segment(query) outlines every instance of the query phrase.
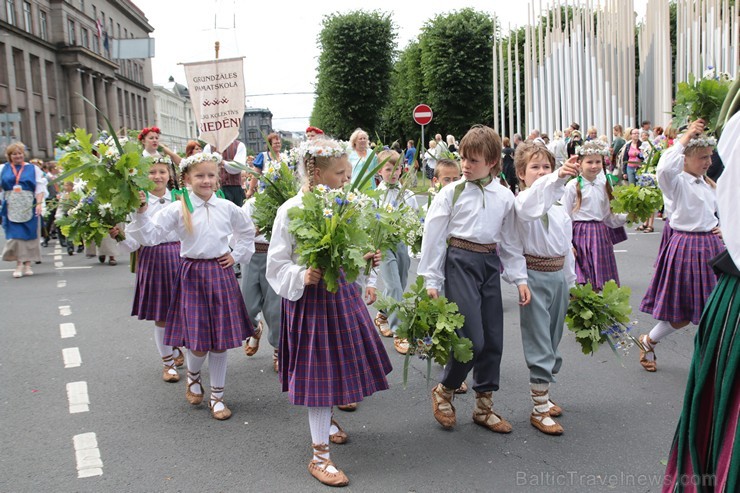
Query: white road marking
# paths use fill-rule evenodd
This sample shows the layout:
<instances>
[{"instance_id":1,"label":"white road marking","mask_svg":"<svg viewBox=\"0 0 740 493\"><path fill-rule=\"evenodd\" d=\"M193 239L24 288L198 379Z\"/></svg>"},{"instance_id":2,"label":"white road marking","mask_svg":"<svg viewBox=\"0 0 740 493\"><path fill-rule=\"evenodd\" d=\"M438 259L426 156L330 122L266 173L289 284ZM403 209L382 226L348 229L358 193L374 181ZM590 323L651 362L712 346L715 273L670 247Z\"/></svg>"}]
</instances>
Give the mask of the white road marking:
<instances>
[{"instance_id":1,"label":"white road marking","mask_svg":"<svg viewBox=\"0 0 740 493\"><path fill-rule=\"evenodd\" d=\"M66 287L67 282L65 281L67 280L60 280L57 282L57 286L58 288L62 288Z\"/></svg>"},{"instance_id":2,"label":"white road marking","mask_svg":"<svg viewBox=\"0 0 740 493\"><path fill-rule=\"evenodd\" d=\"M60 330L61 338L70 338L76 336L76 329L74 323L60 323Z\"/></svg>"},{"instance_id":3,"label":"white road marking","mask_svg":"<svg viewBox=\"0 0 740 493\"><path fill-rule=\"evenodd\" d=\"M54 264L56 268L59 268L64 266L63 262L59 261L56 261Z\"/></svg>"},{"instance_id":4,"label":"white road marking","mask_svg":"<svg viewBox=\"0 0 740 493\"><path fill-rule=\"evenodd\" d=\"M72 368L81 366L81 357L78 347L71 348L63 348L63 357L65 368Z\"/></svg>"},{"instance_id":5,"label":"white road marking","mask_svg":"<svg viewBox=\"0 0 740 493\"><path fill-rule=\"evenodd\" d=\"M96 476L100 476L104 473L102 469L103 465L101 458L95 432L86 433L73 436L73 438L76 460L77 464L78 478L83 478Z\"/></svg>"},{"instance_id":6,"label":"white road marking","mask_svg":"<svg viewBox=\"0 0 740 493\"><path fill-rule=\"evenodd\" d=\"M628 251L626 250L614 250L614 253L625 253Z\"/></svg>"},{"instance_id":7,"label":"white road marking","mask_svg":"<svg viewBox=\"0 0 740 493\"><path fill-rule=\"evenodd\" d=\"M57 270L71 270L86 269L90 269L93 267L91 266L73 266L69 267L56 267Z\"/></svg>"},{"instance_id":8,"label":"white road marking","mask_svg":"<svg viewBox=\"0 0 740 493\"><path fill-rule=\"evenodd\" d=\"M72 312L70 306L68 305L63 305L58 307L61 316L67 316L71 315Z\"/></svg>"},{"instance_id":9,"label":"white road marking","mask_svg":"<svg viewBox=\"0 0 740 493\"><path fill-rule=\"evenodd\" d=\"M54 258L55 261L60 261L62 260L62 256L60 255L55 255Z\"/></svg>"},{"instance_id":10,"label":"white road marking","mask_svg":"<svg viewBox=\"0 0 740 493\"><path fill-rule=\"evenodd\" d=\"M89 400L87 388L87 384L84 380L79 382L71 382L66 385L69 404L69 412L72 413L89 412Z\"/></svg>"}]
</instances>

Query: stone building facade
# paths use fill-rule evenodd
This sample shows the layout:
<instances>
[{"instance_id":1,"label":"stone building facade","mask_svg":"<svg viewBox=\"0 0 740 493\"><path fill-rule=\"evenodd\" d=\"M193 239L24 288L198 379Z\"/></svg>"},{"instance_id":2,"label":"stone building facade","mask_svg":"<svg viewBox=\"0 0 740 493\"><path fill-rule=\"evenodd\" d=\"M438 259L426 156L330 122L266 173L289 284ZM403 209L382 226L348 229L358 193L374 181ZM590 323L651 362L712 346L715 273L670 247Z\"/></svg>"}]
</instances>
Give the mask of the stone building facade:
<instances>
[{"instance_id":1,"label":"stone building facade","mask_svg":"<svg viewBox=\"0 0 740 493\"><path fill-rule=\"evenodd\" d=\"M153 30L143 12L128 0L1 0L0 13L0 122L5 114L19 114L20 121L3 127L2 132L14 140L22 140L28 148L28 157L50 158L54 155L53 142L57 132L83 127L93 134L107 127L102 117L84 98L93 103L108 117L115 128L141 128L154 122L154 107L152 95L151 59L115 60L111 58L112 39L146 38Z\"/></svg>"},{"instance_id":2,"label":"stone building facade","mask_svg":"<svg viewBox=\"0 0 740 493\"><path fill-rule=\"evenodd\" d=\"M170 77L169 82L163 86L155 85L153 92L155 111L154 124L161 129L161 142L176 152L184 152L188 141L198 138L198 130L188 89L185 85L176 83L173 77Z\"/></svg>"}]
</instances>

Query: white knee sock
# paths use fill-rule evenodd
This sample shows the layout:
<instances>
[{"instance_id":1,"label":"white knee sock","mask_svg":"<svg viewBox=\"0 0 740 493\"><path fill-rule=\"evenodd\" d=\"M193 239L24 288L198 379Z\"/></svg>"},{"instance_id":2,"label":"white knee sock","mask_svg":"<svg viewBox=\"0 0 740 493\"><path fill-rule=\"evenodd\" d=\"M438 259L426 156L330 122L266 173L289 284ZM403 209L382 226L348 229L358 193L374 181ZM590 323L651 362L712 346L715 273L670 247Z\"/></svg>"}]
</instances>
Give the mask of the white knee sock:
<instances>
[{"instance_id":1,"label":"white knee sock","mask_svg":"<svg viewBox=\"0 0 740 493\"><path fill-rule=\"evenodd\" d=\"M160 356L163 358L173 354L172 346L168 346L164 344L164 338L165 328L155 325L155 330L154 335L155 343L159 352Z\"/></svg>"},{"instance_id":2,"label":"white knee sock","mask_svg":"<svg viewBox=\"0 0 740 493\"><path fill-rule=\"evenodd\" d=\"M308 407L309 420L309 424L313 443L317 445L324 444L328 445L330 432L332 411L331 407ZM321 458L330 459L330 455L328 452L319 456L314 455L315 458ZM326 470L332 473L337 472L337 469L330 465Z\"/></svg>"},{"instance_id":3,"label":"white knee sock","mask_svg":"<svg viewBox=\"0 0 740 493\"><path fill-rule=\"evenodd\" d=\"M221 352L209 352L208 361L209 359L209 376L211 388L211 397L223 398L223 391L225 386L225 382L227 365L227 351ZM213 407L214 411L221 411L224 407L223 403L218 402Z\"/></svg>"},{"instance_id":4,"label":"white knee sock","mask_svg":"<svg viewBox=\"0 0 740 493\"><path fill-rule=\"evenodd\" d=\"M200 356L196 356L192 351L188 351L185 355L186 359L188 374L188 383L190 383L197 378L204 363L207 355ZM191 388L191 392L198 394L202 394L203 390L201 385L193 385ZM192 374L195 378L191 377Z\"/></svg>"},{"instance_id":5,"label":"white knee sock","mask_svg":"<svg viewBox=\"0 0 740 493\"><path fill-rule=\"evenodd\" d=\"M652 342L656 343L668 335L672 334L675 330L669 322L665 321L661 321L655 325L648 335Z\"/></svg>"}]
</instances>

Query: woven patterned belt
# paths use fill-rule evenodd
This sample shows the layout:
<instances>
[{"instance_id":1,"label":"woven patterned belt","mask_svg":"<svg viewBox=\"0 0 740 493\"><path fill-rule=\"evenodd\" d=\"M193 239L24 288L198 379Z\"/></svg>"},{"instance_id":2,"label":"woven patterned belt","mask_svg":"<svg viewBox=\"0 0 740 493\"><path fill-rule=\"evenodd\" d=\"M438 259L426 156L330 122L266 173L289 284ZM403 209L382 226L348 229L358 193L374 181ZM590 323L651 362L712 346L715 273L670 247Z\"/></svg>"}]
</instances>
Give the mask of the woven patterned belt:
<instances>
[{"instance_id":1,"label":"woven patterned belt","mask_svg":"<svg viewBox=\"0 0 740 493\"><path fill-rule=\"evenodd\" d=\"M554 272L562 270L564 266L565 256L557 257L541 257L525 254L524 257L525 257L527 269L540 272Z\"/></svg>"},{"instance_id":2,"label":"woven patterned belt","mask_svg":"<svg viewBox=\"0 0 740 493\"><path fill-rule=\"evenodd\" d=\"M477 253L496 253L496 243L485 244L481 244L469 241L461 238L451 237L448 242L449 246Z\"/></svg>"},{"instance_id":3,"label":"woven patterned belt","mask_svg":"<svg viewBox=\"0 0 740 493\"><path fill-rule=\"evenodd\" d=\"M269 244L267 243L255 243L255 253L267 253L269 248Z\"/></svg>"}]
</instances>

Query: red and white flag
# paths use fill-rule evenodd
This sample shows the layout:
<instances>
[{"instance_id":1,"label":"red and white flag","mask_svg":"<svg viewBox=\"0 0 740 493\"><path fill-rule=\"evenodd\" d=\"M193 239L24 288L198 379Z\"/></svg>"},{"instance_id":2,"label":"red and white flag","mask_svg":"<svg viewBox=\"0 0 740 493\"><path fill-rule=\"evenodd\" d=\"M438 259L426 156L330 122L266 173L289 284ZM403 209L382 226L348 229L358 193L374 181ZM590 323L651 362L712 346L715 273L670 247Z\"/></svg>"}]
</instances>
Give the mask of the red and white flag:
<instances>
[{"instance_id":1,"label":"red and white flag","mask_svg":"<svg viewBox=\"0 0 740 493\"><path fill-rule=\"evenodd\" d=\"M102 27L102 25L99 19L97 19L96 22L97 33L98 37L102 37L103 32Z\"/></svg>"}]
</instances>

